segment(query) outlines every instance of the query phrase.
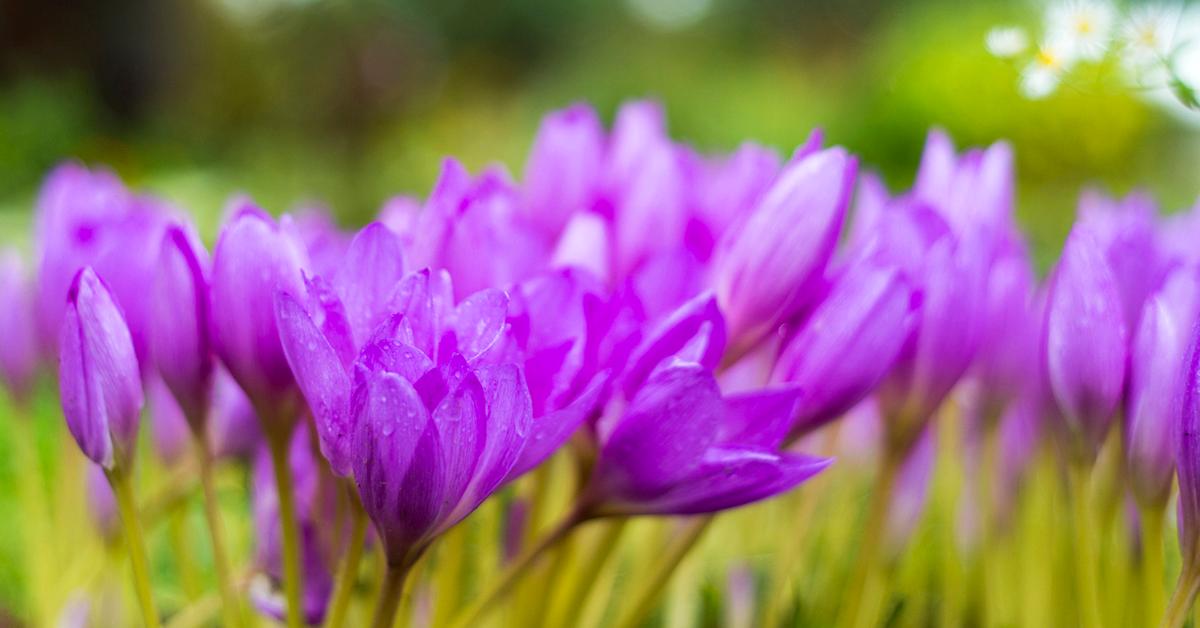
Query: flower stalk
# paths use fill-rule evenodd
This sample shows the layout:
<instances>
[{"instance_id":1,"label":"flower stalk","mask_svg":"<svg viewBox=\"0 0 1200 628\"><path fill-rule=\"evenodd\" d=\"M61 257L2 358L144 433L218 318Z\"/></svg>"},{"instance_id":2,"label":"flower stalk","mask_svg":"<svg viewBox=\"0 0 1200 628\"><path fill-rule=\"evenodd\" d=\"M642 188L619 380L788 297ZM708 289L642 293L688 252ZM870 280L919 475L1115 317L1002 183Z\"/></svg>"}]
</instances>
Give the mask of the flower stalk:
<instances>
[{"instance_id":1,"label":"flower stalk","mask_svg":"<svg viewBox=\"0 0 1200 628\"><path fill-rule=\"evenodd\" d=\"M133 581L144 625L148 628L157 628L160 623L153 599L147 559L141 526L139 521L130 478L125 472L118 470L105 471L115 495L132 568Z\"/></svg>"},{"instance_id":2,"label":"flower stalk","mask_svg":"<svg viewBox=\"0 0 1200 628\"><path fill-rule=\"evenodd\" d=\"M290 464L288 460L288 447L287 438L269 438L269 448L278 497L283 559L283 583L287 610L286 615L288 628L300 628L303 624L301 602L301 582L299 532L295 509L294 489Z\"/></svg>"}]
</instances>

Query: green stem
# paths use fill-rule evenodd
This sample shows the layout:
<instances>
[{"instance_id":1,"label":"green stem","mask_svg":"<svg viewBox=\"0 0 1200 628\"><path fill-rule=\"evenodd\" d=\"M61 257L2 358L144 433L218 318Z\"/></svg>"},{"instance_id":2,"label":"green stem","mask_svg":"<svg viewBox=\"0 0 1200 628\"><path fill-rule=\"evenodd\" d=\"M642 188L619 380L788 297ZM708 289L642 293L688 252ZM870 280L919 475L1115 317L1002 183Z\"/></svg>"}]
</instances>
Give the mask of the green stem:
<instances>
[{"instance_id":1,"label":"green stem","mask_svg":"<svg viewBox=\"0 0 1200 628\"><path fill-rule=\"evenodd\" d=\"M287 610L287 625L291 628L300 628L304 625L301 613L301 581L299 535L294 502L294 492L291 470L288 460L288 440L286 437L269 439L269 447L277 487L283 558L283 580Z\"/></svg>"},{"instance_id":2,"label":"green stem","mask_svg":"<svg viewBox=\"0 0 1200 628\"><path fill-rule=\"evenodd\" d=\"M1179 577L1176 588L1167 607L1161 626L1165 628L1182 628L1187 620L1189 612L1200 589L1200 579L1194 569L1190 569L1185 566Z\"/></svg>"},{"instance_id":3,"label":"green stem","mask_svg":"<svg viewBox=\"0 0 1200 628\"><path fill-rule=\"evenodd\" d=\"M170 537L181 586L188 600L193 601L199 598L201 589L192 552L192 548L189 542L186 523L186 503L182 503L171 512L168 523Z\"/></svg>"},{"instance_id":4,"label":"green stem","mask_svg":"<svg viewBox=\"0 0 1200 628\"><path fill-rule=\"evenodd\" d=\"M160 625L151 590L148 565L141 528L138 517L130 479L124 472L115 470L105 471L115 495L124 532L126 544L132 567L134 584L144 623L147 628L156 628Z\"/></svg>"},{"instance_id":5,"label":"green stem","mask_svg":"<svg viewBox=\"0 0 1200 628\"><path fill-rule=\"evenodd\" d=\"M399 565L389 565L387 570L378 604L372 624L373 628L392 628L398 606L401 599L405 580L409 570L409 566Z\"/></svg>"},{"instance_id":6,"label":"green stem","mask_svg":"<svg viewBox=\"0 0 1200 628\"><path fill-rule=\"evenodd\" d=\"M194 441L198 459L203 496L204 510L211 543L215 568L225 624L229 626L238 626L242 624L232 578L232 573L228 559L213 474L212 458L205 437L201 434L194 434Z\"/></svg>"},{"instance_id":7,"label":"green stem","mask_svg":"<svg viewBox=\"0 0 1200 628\"><path fill-rule=\"evenodd\" d=\"M994 414L987 417L982 438L982 455L978 472L979 491L978 496L979 511L980 585L980 600L983 618L982 624L985 628L1003 625L1000 615L1003 604L997 599L1003 580L1000 576L1000 557L996 553L996 545L999 541L996 528L998 488L1000 475L999 456L1000 448L998 418Z\"/></svg>"},{"instance_id":8,"label":"green stem","mask_svg":"<svg viewBox=\"0 0 1200 628\"><path fill-rule=\"evenodd\" d=\"M881 568L882 541L896 478L902 456L889 446L884 454L881 467L873 489L866 520L860 540L856 565L840 610L837 625L842 628L854 628L871 625L877 612L876 606L879 572Z\"/></svg>"},{"instance_id":9,"label":"green stem","mask_svg":"<svg viewBox=\"0 0 1200 628\"><path fill-rule=\"evenodd\" d=\"M367 517L352 483L348 482L346 492L350 504L351 526L351 533L346 552L342 558L329 612L324 625L328 628L339 628L344 622L359 569L359 565L364 545L367 522Z\"/></svg>"},{"instance_id":10,"label":"green stem","mask_svg":"<svg viewBox=\"0 0 1200 628\"><path fill-rule=\"evenodd\" d=\"M1142 557L1143 610L1145 614L1146 626L1154 626L1160 623L1166 599L1163 577L1164 570L1163 553L1163 540L1164 508L1150 506L1142 509Z\"/></svg>"},{"instance_id":11,"label":"green stem","mask_svg":"<svg viewBox=\"0 0 1200 628\"><path fill-rule=\"evenodd\" d=\"M618 545L618 541L629 519L623 517L601 522L602 528L591 549L578 568L574 570L563 584L562 593L552 607L545 625L552 626L569 626L578 625L578 619L586 601L592 585Z\"/></svg>"},{"instance_id":12,"label":"green stem","mask_svg":"<svg viewBox=\"0 0 1200 628\"><path fill-rule=\"evenodd\" d=\"M589 518L582 508L575 508L537 542L527 547L484 592L467 610L463 611L451 625L460 628L477 625L495 605L505 597L512 588L536 561L539 557L565 539L575 527Z\"/></svg>"},{"instance_id":13,"label":"green stem","mask_svg":"<svg viewBox=\"0 0 1200 628\"><path fill-rule=\"evenodd\" d=\"M1086 465L1074 464L1069 470L1074 533L1075 537L1075 580L1078 585L1079 622L1082 628L1100 628L1101 624L1099 603L1094 533L1093 528L1094 522L1090 516L1090 503L1088 491L1088 481L1089 471Z\"/></svg>"},{"instance_id":14,"label":"green stem","mask_svg":"<svg viewBox=\"0 0 1200 628\"><path fill-rule=\"evenodd\" d=\"M625 612L620 615L615 625L619 628L632 628L640 625L653 609L662 591L668 582L671 575L683 559L701 538L717 515L707 515L690 519L686 524L684 530L678 533L651 568L649 575L635 591L631 601L624 606Z\"/></svg>"}]
</instances>

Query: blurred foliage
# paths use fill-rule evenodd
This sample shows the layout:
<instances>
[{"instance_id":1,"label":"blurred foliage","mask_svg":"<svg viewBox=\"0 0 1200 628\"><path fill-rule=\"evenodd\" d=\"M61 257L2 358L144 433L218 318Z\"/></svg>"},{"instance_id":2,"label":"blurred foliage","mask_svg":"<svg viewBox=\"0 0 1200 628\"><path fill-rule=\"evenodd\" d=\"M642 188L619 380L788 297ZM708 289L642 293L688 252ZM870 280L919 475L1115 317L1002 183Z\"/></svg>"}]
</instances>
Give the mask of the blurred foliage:
<instances>
[{"instance_id":1,"label":"blurred foliage","mask_svg":"<svg viewBox=\"0 0 1200 628\"><path fill-rule=\"evenodd\" d=\"M1170 117L1106 78L1113 69L1098 68L1072 79L1048 101L1025 101L1017 92L1017 69L985 53L982 35L995 24L1036 21L1038 5L1006 2L711 0L698 23L668 33L638 19L629 2L521 0L516 2L353 0L125 0L110 5L74 0L61 12L30 1L10 4L0 51L0 224L10 240L19 236L40 178L55 161L69 156L111 165L124 176L202 214L201 227L212 236L219 208L230 193L245 190L275 212L308 200L326 203L347 223L362 223L391 194L427 192L444 154L455 154L473 168L498 160L519 173L540 115L578 99L591 102L607 117L627 98L652 97L665 102L673 134L714 152L728 150L748 138L788 151L819 125L832 142L845 144L895 187L910 182L928 127L941 126L963 146L1008 139L1017 148L1021 218L1029 228L1040 263L1048 263L1070 224L1079 185L1093 183L1121 194L1136 185L1147 187L1171 210L1192 204L1197 194L1198 127Z\"/></svg>"}]
</instances>

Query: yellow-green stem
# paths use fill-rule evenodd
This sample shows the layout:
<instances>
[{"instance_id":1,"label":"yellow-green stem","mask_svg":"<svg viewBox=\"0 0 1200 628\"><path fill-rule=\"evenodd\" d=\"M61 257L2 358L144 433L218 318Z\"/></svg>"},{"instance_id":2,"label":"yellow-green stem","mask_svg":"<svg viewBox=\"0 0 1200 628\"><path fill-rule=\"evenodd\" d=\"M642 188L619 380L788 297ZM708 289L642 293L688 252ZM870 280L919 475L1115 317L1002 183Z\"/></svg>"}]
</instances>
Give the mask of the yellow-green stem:
<instances>
[{"instance_id":1,"label":"yellow-green stem","mask_svg":"<svg viewBox=\"0 0 1200 628\"><path fill-rule=\"evenodd\" d=\"M204 434L194 434L194 440L199 466L205 516L213 554L213 560L225 624L229 626L238 626L242 624L237 595L235 593L232 576L224 539L224 532L220 515L214 479L212 458Z\"/></svg>"},{"instance_id":2,"label":"yellow-green stem","mask_svg":"<svg viewBox=\"0 0 1200 628\"><path fill-rule=\"evenodd\" d=\"M379 601L372 624L373 628L392 628L398 606L401 599L406 577L410 567L403 565L389 565L383 584Z\"/></svg>"},{"instance_id":3,"label":"yellow-green stem","mask_svg":"<svg viewBox=\"0 0 1200 628\"><path fill-rule=\"evenodd\" d=\"M629 519L623 517L597 523L603 527L591 547L591 551L584 556L577 568L571 572L562 584L562 591L551 608L545 626L576 626L592 586L618 544L619 539Z\"/></svg>"},{"instance_id":4,"label":"yellow-green stem","mask_svg":"<svg viewBox=\"0 0 1200 628\"><path fill-rule=\"evenodd\" d=\"M467 609L460 613L452 625L461 628L477 625L496 604L503 599L526 572L544 553L565 539L573 529L587 518L581 509L574 509L539 540L535 543L527 546L520 555L511 562L497 580L484 590L485 592Z\"/></svg>"},{"instance_id":5,"label":"yellow-green stem","mask_svg":"<svg viewBox=\"0 0 1200 628\"><path fill-rule=\"evenodd\" d=\"M1141 569L1143 597L1143 609L1145 616L1146 626L1156 626L1160 622L1166 601L1164 581L1163 542L1164 508L1151 506L1142 508L1142 562Z\"/></svg>"},{"instance_id":6,"label":"yellow-green stem","mask_svg":"<svg viewBox=\"0 0 1200 628\"><path fill-rule=\"evenodd\" d=\"M181 503L170 514L168 525L170 538L175 561L181 586L189 602L200 598L201 588L187 529L187 520L186 503Z\"/></svg>"},{"instance_id":7,"label":"yellow-green stem","mask_svg":"<svg viewBox=\"0 0 1200 628\"><path fill-rule=\"evenodd\" d=\"M704 534L716 515L706 515L691 519L685 525L684 529L674 536L665 551L651 567L648 577L636 588L633 597L626 603L615 625L619 628L632 628L641 624L654 608L664 588L678 565Z\"/></svg>"},{"instance_id":8,"label":"yellow-green stem","mask_svg":"<svg viewBox=\"0 0 1200 628\"><path fill-rule=\"evenodd\" d=\"M1185 566L1179 577L1176 588L1167 607L1161 626L1165 628L1182 628L1187 620L1189 612L1200 589L1200 579L1195 569L1190 569Z\"/></svg>"},{"instance_id":9,"label":"yellow-green stem","mask_svg":"<svg viewBox=\"0 0 1200 628\"><path fill-rule=\"evenodd\" d=\"M872 625L875 618L879 584L881 565L882 541L896 477L902 455L888 448L884 454L881 466L873 488L863 531L858 544L858 554L854 572L844 595L836 626L843 628L855 628Z\"/></svg>"},{"instance_id":10,"label":"yellow-green stem","mask_svg":"<svg viewBox=\"0 0 1200 628\"><path fill-rule=\"evenodd\" d=\"M130 479L124 471L105 471L114 492L125 537L125 541L132 568L134 585L144 623L147 628L159 628L159 618L154 604L150 582L148 565L141 528L139 521Z\"/></svg>"},{"instance_id":11,"label":"yellow-green stem","mask_svg":"<svg viewBox=\"0 0 1200 628\"><path fill-rule=\"evenodd\" d=\"M344 622L356 581L363 549L367 524L367 516L351 483L347 482L347 499L349 503L351 530L347 547L340 564L337 579L325 623L326 628L340 628Z\"/></svg>"},{"instance_id":12,"label":"yellow-green stem","mask_svg":"<svg viewBox=\"0 0 1200 628\"><path fill-rule=\"evenodd\" d=\"M1073 533L1075 540L1075 569L1074 578L1078 587L1077 597L1079 615L1078 620L1081 628L1101 628L1098 588L1097 571L1099 567L1095 554L1096 548L1093 529L1095 522L1091 516L1091 511L1088 487L1089 470L1087 466L1075 463L1069 468L1071 500L1073 515Z\"/></svg>"},{"instance_id":13,"label":"yellow-green stem","mask_svg":"<svg viewBox=\"0 0 1200 628\"><path fill-rule=\"evenodd\" d=\"M270 438L269 446L278 496L279 514L281 533L283 561L283 581L287 610L286 615L288 628L301 628L303 624L301 602L300 546L291 469L288 460L288 438Z\"/></svg>"},{"instance_id":14,"label":"yellow-green stem","mask_svg":"<svg viewBox=\"0 0 1200 628\"><path fill-rule=\"evenodd\" d=\"M984 426L980 464L977 474L979 487L978 497L979 513L979 551L980 599L983 620L982 625L986 628L1004 624L999 614L1004 606L997 598L1004 579L1000 576L1000 557L996 552L997 537L996 526L998 489L1001 470L999 464L999 436L998 421L990 415Z\"/></svg>"}]
</instances>

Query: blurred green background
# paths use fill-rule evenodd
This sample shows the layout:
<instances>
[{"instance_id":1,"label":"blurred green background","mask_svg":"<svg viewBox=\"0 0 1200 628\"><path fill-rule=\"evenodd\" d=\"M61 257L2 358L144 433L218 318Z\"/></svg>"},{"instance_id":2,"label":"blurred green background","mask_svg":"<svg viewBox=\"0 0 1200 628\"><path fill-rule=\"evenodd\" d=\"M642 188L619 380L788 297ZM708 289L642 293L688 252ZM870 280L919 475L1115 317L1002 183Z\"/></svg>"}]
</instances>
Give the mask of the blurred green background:
<instances>
[{"instance_id":1,"label":"blurred green background","mask_svg":"<svg viewBox=\"0 0 1200 628\"><path fill-rule=\"evenodd\" d=\"M1080 185L1094 183L1119 194L1139 185L1153 192L1169 211L1192 205L1200 189L1200 120L1169 114L1112 81L1078 76L1046 101L1027 101L1017 93L1017 67L989 56L982 45L987 29L1000 24L1036 25L1043 7L1033 2L716 0L537 0L493 1L314 0L6 0L0 10L0 226L5 241L21 241L39 180L51 165L67 156L110 165L134 185L150 188L199 213L202 230L212 236L220 207L231 192L246 191L276 213L310 200L325 203L347 224L362 223L390 194L427 192L443 155L457 154L473 169L497 159L519 174L541 114L579 99L593 103L607 119L625 98L654 97L665 103L672 133L707 150L728 150L749 138L789 151L815 126L824 127L830 141L846 145L896 187L911 180L928 127L943 126L961 146L1009 138L1018 149L1020 218L1029 227L1039 261L1045 266L1067 231Z\"/></svg>"}]
</instances>

